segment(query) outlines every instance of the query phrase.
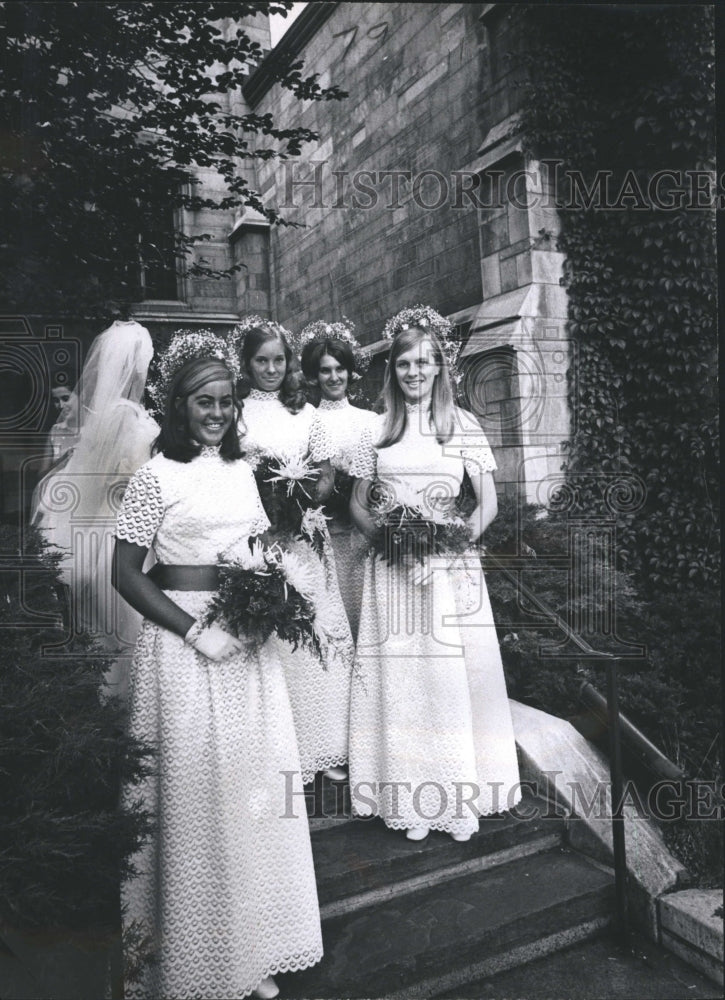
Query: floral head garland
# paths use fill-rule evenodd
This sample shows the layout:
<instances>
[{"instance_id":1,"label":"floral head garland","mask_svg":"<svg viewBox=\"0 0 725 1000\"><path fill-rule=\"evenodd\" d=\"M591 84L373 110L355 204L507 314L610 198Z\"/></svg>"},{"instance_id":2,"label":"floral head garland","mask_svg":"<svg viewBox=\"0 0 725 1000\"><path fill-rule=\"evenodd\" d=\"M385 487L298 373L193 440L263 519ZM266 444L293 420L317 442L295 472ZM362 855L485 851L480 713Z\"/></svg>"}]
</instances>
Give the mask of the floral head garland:
<instances>
[{"instance_id":1,"label":"floral head garland","mask_svg":"<svg viewBox=\"0 0 725 1000\"><path fill-rule=\"evenodd\" d=\"M182 329L176 331L168 345L159 356L155 374L148 384L148 392L155 410L159 414L163 414L169 389L174 376L185 363L198 358L216 358L226 364L230 371L234 382L240 378L240 362L231 344L226 340L209 329L189 330Z\"/></svg>"},{"instance_id":2,"label":"floral head garland","mask_svg":"<svg viewBox=\"0 0 725 1000\"><path fill-rule=\"evenodd\" d=\"M230 341L238 356L241 356L244 340L248 331L255 328L260 328L268 330L277 336L283 336L294 354L299 355L299 338L288 329L270 319L262 317L256 314L252 314L243 318L232 330L230 336Z\"/></svg>"},{"instance_id":3,"label":"floral head garland","mask_svg":"<svg viewBox=\"0 0 725 1000\"><path fill-rule=\"evenodd\" d=\"M370 358L362 349L354 334L354 324L344 316L342 321L330 323L319 321L309 324L302 329L299 339L300 350L312 343L323 343L328 340L338 340L349 346L352 352L355 371L350 376L355 380L360 379L369 366Z\"/></svg>"},{"instance_id":4,"label":"floral head garland","mask_svg":"<svg viewBox=\"0 0 725 1000\"><path fill-rule=\"evenodd\" d=\"M450 321L446 319L430 306L419 304L412 307L404 309L388 320L383 330L383 339L392 342L393 338L399 333L410 328L418 328L424 330L429 330L438 338L449 368L452 380L456 386L461 381L463 374L459 369L457 364L461 346L459 342L453 339L454 328Z\"/></svg>"}]
</instances>

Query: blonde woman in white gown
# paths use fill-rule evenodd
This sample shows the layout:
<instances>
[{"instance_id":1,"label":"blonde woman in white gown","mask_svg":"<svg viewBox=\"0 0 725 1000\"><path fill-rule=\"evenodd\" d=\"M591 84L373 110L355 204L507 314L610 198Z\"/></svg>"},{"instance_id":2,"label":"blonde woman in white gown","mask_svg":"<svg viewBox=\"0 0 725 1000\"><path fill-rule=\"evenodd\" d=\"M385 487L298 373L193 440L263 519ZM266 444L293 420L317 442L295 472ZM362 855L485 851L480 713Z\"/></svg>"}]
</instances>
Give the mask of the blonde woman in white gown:
<instances>
[{"instance_id":1,"label":"blonde woman in white gown","mask_svg":"<svg viewBox=\"0 0 725 1000\"><path fill-rule=\"evenodd\" d=\"M252 472L241 456L236 429L238 411L229 367L214 357L187 361L173 378L157 454L131 478L118 519L116 559L120 592L145 616L131 669L130 726L133 736L157 745L157 770L128 796L139 798L155 818L154 834L132 860L138 875L123 884L125 940L149 940L153 961L141 963L141 976L126 982L126 998L185 1000L276 996L275 974L307 968L322 958L320 923L307 817L289 795L302 793L294 725L279 650L284 645L273 637L255 652L218 625L203 626L205 609L217 584L215 565L221 552L230 555L268 527ZM141 571L149 547L159 560L150 577ZM127 977L136 956L127 954Z\"/></svg>"},{"instance_id":2,"label":"blonde woman in white gown","mask_svg":"<svg viewBox=\"0 0 725 1000\"><path fill-rule=\"evenodd\" d=\"M292 550L302 559L317 579L316 622L324 643L324 669L313 652L301 649L284 653L284 666L295 722L303 779L308 784L320 770L334 780L344 780L348 753L350 686L354 648L349 625L338 586L334 555L329 533L325 527L323 554L321 560L307 540L301 539L292 544ZM329 490L333 484L329 459L333 449L311 405L306 402L301 375L282 328L270 324L246 328L240 347L242 369L252 388L243 403L244 434L241 442L247 460L255 469L261 458L270 457L283 461L308 459L321 467Z\"/></svg>"},{"instance_id":3,"label":"blonde woman in white gown","mask_svg":"<svg viewBox=\"0 0 725 1000\"><path fill-rule=\"evenodd\" d=\"M376 554L367 560L351 709L350 776L353 809L359 816L379 814L390 828L407 830L408 839L421 840L431 829L447 832L456 840L467 840L478 828L479 816L510 809L520 798L517 756L500 653L486 587L477 554L472 550L461 556L433 555L426 566L404 562L392 565ZM386 329L393 337L383 392L386 408L374 433L365 432L350 470L359 479L350 508L361 531L372 535L376 494L385 493L391 504L418 508L426 520L449 522L466 470L471 478L478 505L466 522L472 541L480 537L498 510L493 479L494 458L475 417L453 404L447 361L435 329L447 331L447 322L430 308L422 307L399 314Z\"/></svg>"},{"instance_id":4,"label":"blonde woman in white gown","mask_svg":"<svg viewBox=\"0 0 725 1000\"><path fill-rule=\"evenodd\" d=\"M366 547L365 538L352 525L349 515L349 474L353 456L365 429L373 426L377 418L373 412L351 404L348 394L353 378L359 377L363 362L359 344L346 324L318 322L303 329L300 334L302 368L309 384L319 390L320 400L316 413L332 446L331 465L336 477L334 490L326 505L326 511L330 517L329 529L334 552L338 582L353 637L357 637L362 596L364 559Z\"/></svg>"}]
</instances>

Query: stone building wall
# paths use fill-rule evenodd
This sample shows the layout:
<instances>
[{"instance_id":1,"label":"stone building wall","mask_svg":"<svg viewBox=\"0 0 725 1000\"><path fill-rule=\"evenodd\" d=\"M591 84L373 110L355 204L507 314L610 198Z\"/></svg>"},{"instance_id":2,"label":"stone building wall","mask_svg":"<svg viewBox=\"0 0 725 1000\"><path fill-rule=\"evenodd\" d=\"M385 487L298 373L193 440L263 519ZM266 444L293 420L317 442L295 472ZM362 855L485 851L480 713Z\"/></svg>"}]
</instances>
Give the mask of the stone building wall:
<instances>
[{"instance_id":1,"label":"stone building wall","mask_svg":"<svg viewBox=\"0 0 725 1000\"><path fill-rule=\"evenodd\" d=\"M351 4L341 3L300 53L307 67L321 73L321 83L342 86L350 95L345 101L300 104L275 85L265 93L255 110L284 115L284 125L309 127L320 133L320 143L306 146L301 162L260 164L258 180L263 197L305 228L272 230L273 307L281 321L295 327L315 319L348 315L366 343L378 339L384 320L396 310L420 300L434 303L447 314L480 302L482 296L476 212L469 207L456 207L455 171L474 157L481 137L476 126L485 100L479 86L481 68L479 4Z\"/></svg>"},{"instance_id":2,"label":"stone building wall","mask_svg":"<svg viewBox=\"0 0 725 1000\"><path fill-rule=\"evenodd\" d=\"M566 300L560 281L562 258L555 248L560 219L547 198L547 181L536 162L525 156L515 129L521 96L519 54L526 41L520 10L514 5L484 4L310 3L280 44L320 75L321 85L338 85L350 94L343 102L302 103L266 78L264 63L251 77L245 92L255 112L272 112L282 125L307 127L319 133L319 142L305 146L301 161L259 163L257 182L263 198L301 228L273 228L270 233L270 306L275 317L294 330L315 319L348 317L371 352L378 352L384 320L400 309L420 301L432 305L453 321L464 344L463 403L476 413L496 452L500 490L545 502L550 485L558 480L568 425L566 374L570 360L565 334ZM371 371L378 384L382 376L382 356L377 353Z\"/></svg>"}]
</instances>

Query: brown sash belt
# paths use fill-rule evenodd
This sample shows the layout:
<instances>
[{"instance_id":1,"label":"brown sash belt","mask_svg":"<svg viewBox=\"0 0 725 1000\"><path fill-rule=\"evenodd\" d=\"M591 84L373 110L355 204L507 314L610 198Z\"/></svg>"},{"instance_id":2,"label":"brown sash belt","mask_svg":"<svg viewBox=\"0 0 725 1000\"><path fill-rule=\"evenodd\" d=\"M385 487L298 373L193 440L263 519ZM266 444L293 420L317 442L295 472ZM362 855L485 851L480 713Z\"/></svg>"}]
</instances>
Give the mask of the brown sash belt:
<instances>
[{"instance_id":1,"label":"brown sash belt","mask_svg":"<svg viewBox=\"0 0 725 1000\"><path fill-rule=\"evenodd\" d=\"M148 571L148 576L161 590L186 591L216 591L219 586L219 567L215 565L173 565L157 564Z\"/></svg>"}]
</instances>

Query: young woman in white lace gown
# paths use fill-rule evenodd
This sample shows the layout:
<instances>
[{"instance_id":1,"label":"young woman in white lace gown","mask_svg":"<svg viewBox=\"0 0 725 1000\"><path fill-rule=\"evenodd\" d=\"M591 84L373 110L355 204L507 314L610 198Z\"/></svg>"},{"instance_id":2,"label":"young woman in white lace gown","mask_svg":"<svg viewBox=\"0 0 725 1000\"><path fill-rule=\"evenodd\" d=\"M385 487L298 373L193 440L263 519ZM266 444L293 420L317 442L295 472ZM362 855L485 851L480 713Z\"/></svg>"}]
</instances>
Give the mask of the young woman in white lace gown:
<instances>
[{"instance_id":1,"label":"young woman in white lace gown","mask_svg":"<svg viewBox=\"0 0 725 1000\"><path fill-rule=\"evenodd\" d=\"M517 757L500 653L485 583L475 551L460 556L432 556L426 566L402 562L392 566L379 555L368 557L351 704L350 775L353 809L359 815L379 814L390 828L405 829L410 839L422 839L430 829L445 831L458 840L466 840L478 829L478 817L511 808L520 798ZM492 473L496 462L476 420L470 413L454 406L445 354L429 325L399 329L392 343L384 385L386 413L378 418L377 433L365 432L350 470L359 479L350 508L361 530L372 534L375 497L382 490L390 506L419 507L425 520L448 521L467 470L479 503L467 521L472 540L479 537L496 514L497 505Z\"/></svg>"},{"instance_id":2,"label":"young woman in white lace gown","mask_svg":"<svg viewBox=\"0 0 725 1000\"><path fill-rule=\"evenodd\" d=\"M153 836L132 860L138 874L123 886L125 931L150 940L155 960L144 964L140 978L126 982L126 998L241 998L252 992L269 998L277 993L271 975L306 968L322 958L320 924L307 818L304 810L290 808L290 792L301 792L297 746L284 673L278 653L284 644L273 638L255 653L217 625L202 627L205 608L216 585L215 566L221 552L230 555L268 527L252 472L240 456L236 427L238 412L229 369L216 358L187 361L172 380L168 407L156 453L130 480L118 519L116 557L119 591L145 616L133 662L130 702L130 732L157 747L156 773L141 785L140 798L157 823ZM159 562L148 576L140 570L149 546Z\"/></svg>"},{"instance_id":3,"label":"young woman in white lace gown","mask_svg":"<svg viewBox=\"0 0 725 1000\"><path fill-rule=\"evenodd\" d=\"M357 637L362 596L364 557L367 546L365 538L352 525L349 515L349 492L341 481L349 475L354 452L361 439L364 428L373 427L376 417L372 411L353 406L348 399L348 384L357 370L352 345L331 335L305 343L301 359L303 371L308 381L319 388L320 398L317 414L332 447L331 464L336 476L336 485L326 505L326 511L331 518L329 528L334 552L339 586L354 639Z\"/></svg>"},{"instance_id":4,"label":"young woman in white lace gown","mask_svg":"<svg viewBox=\"0 0 725 1000\"><path fill-rule=\"evenodd\" d=\"M354 649L350 629L338 585L334 557L329 532L325 530L324 552L321 560L308 541L301 539L293 544L292 550L303 559L317 578L316 623L323 633L324 669L316 655L308 650L287 651L284 655L284 666L295 722L303 779L307 784L319 770L338 780L346 776L343 766L348 760L350 685ZM241 348L242 368L252 387L244 402L243 414L246 431L242 439L246 459L254 468L262 457L271 456L280 459L309 458L322 467L331 489L332 477L329 461L332 449L313 407L306 402L300 373L281 328L271 325L247 329Z\"/></svg>"}]
</instances>

